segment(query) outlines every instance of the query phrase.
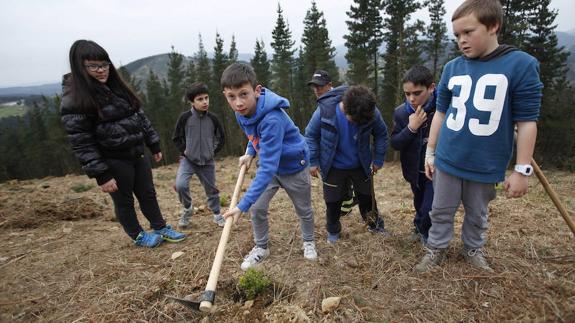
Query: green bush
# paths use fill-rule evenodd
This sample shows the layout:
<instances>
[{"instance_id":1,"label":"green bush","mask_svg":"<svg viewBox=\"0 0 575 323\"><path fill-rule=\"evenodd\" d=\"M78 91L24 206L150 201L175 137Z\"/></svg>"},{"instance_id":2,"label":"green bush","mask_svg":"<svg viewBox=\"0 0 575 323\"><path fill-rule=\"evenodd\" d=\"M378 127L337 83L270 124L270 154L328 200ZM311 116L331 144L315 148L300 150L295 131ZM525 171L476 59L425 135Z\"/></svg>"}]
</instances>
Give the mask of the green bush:
<instances>
[{"instance_id":1,"label":"green bush","mask_svg":"<svg viewBox=\"0 0 575 323\"><path fill-rule=\"evenodd\" d=\"M76 184L70 188L74 191L74 192L79 193L83 192L88 191L94 187L94 185L90 184Z\"/></svg>"},{"instance_id":2,"label":"green bush","mask_svg":"<svg viewBox=\"0 0 575 323\"><path fill-rule=\"evenodd\" d=\"M240 277L239 283L239 287L246 295L247 299L253 299L260 293L266 289L271 283L271 282L263 273L252 268L249 268L243 276Z\"/></svg>"}]
</instances>

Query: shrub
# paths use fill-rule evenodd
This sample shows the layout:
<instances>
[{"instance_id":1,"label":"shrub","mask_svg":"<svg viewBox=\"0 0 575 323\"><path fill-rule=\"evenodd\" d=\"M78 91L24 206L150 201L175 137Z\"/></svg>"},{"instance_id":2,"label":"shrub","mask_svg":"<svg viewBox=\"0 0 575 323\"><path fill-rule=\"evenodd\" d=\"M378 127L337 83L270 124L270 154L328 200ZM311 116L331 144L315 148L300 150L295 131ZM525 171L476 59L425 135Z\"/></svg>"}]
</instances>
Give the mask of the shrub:
<instances>
[{"instance_id":1,"label":"shrub","mask_svg":"<svg viewBox=\"0 0 575 323\"><path fill-rule=\"evenodd\" d=\"M252 268L251 268L246 271L246 273L240 277L239 283L239 287L246 295L247 299L253 299L260 293L266 289L271 283L271 282L263 273Z\"/></svg>"}]
</instances>

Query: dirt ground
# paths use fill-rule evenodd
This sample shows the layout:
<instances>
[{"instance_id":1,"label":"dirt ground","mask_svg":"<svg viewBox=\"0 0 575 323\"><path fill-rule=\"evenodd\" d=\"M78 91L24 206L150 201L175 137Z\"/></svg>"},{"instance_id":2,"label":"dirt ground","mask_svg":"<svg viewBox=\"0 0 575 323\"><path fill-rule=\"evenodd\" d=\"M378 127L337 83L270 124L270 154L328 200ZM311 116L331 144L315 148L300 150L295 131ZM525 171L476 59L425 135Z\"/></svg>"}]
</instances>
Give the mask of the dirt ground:
<instances>
[{"instance_id":1,"label":"dirt ground","mask_svg":"<svg viewBox=\"0 0 575 323\"><path fill-rule=\"evenodd\" d=\"M192 181L192 195L197 210L185 241L177 244L164 244L155 249L136 248L114 219L112 200L84 175L25 181L11 181L0 185L0 321L117 322L197 321L208 322L349 322L376 321L552 321L575 322L575 239L536 178L530 179L530 191L523 199L507 200L499 191L497 199L490 204L490 225L486 250L494 272L490 273L472 268L457 256L461 243L459 236L462 217L461 209L456 218L456 232L446 264L430 273L418 275L411 270L423 253L421 244L409 240L413 215L410 186L402 179L399 164L390 162L376 176L376 192L379 208L393 236L386 238L368 233L356 207L351 215L343 218L343 238L335 245L326 244L325 211L319 180L313 179L312 191L319 259L314 262L306 261L302 255L298 221L287 195L280 191L270 206L270 257L259 267L273 283L272 287L257 298L252 307L246 306L236 287L242 272L239 266L243 257L252 247L251 227L247 217L233 228L224 261L216 295L216 311L210 314L195 313L167 299L166 295L183 296L200 294L205 287L221 231L212 221L203 190L195 177ZM167 220L174 226L177 222L180 206L172 187L177 166L171 165L154 170L154 177L161 208ZM575 209L575 174L549 171L545 173L569 210ZM230 201L237 175L236 158L217 161L217 180L224 200ZM322 313L321 301L330 296L342 297L339 307L331 313ZM172 253L183 251L182 257L172 260ZM244 189L255 171L251 169L244 185ZM141 224L148 228L148 222L140 215Z\"/></svg>"}]
</instances>

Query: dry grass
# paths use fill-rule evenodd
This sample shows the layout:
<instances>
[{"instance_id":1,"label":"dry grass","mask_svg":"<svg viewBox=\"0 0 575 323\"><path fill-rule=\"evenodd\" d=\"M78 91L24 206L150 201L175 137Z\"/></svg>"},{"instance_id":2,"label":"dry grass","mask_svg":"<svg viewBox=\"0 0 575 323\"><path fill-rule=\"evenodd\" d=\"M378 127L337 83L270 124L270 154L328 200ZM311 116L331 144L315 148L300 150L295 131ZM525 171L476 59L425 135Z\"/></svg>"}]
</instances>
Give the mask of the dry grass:
<instances>
[{"instance_id":1,"label":"dry grass","mask_svg":"<svg viewBox=\"0 0 575 323\"><path fill-rule=\"evenodd\" d=\"M530 193L522 199L510 200L500 196L491 204L487 251L494 274L470 268L459 256L461 212L457 215L456 236L449 251L449 258L443 266L428 274L418 275L411 270L423 253L421 246L408 240L413 216L409 186L401 178L399 164L387 164L376 177L376 191L379 208L394 236L385 239L366 232L356 207L350 216L343 218L343 239L336 245L326 244L324 205L319 180L313 179L314 208L316 212L316 232L319 261L307 262L302 257L298 220L285 193L279 192L270 207L270 256L261 267L273 281L273 288L257 298L253 307L246 309L238 296L236 285L241 274L239 263L252 246L250 223L245 219L233 229L220 277L216 299L217 311L209 316L192 312L166 299L165 295L198 295L204 289L220 234L205 205L205 195L196 178L192 183L192 196L199 209L194 216L188 239L181 244L166 244L154 250L136 248L114 221L112 201L96 187L77 194L71 187L93 184L84 175L0 184L0 321L65 321L69 322L152 321L272 321L276 322L387 321L459 321L474 322L510 320L575 322L575 246L573 236L536 179L530 179ZM180 207L172 187L176 166L167 166L154 171L157 193L164 215L171 224L176 223ZM575 173L547 172L549 180L570 210L574 208ZM226 159L218 162L218 184L223 194L230 196L237 176L236 159ZM335 312L324 314L320 311L322 298L341 295L343 301ZM169 257L177 250L185 254L173 261Z\"/></svg>"}]
</instances>

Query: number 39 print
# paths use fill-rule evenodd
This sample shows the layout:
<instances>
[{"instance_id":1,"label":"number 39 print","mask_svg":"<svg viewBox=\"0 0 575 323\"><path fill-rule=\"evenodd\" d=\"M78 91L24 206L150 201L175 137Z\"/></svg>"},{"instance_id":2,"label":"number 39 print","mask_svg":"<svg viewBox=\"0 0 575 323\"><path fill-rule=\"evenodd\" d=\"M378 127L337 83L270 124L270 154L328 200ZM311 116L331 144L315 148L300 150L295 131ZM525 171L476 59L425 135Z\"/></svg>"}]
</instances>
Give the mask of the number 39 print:
<instances>
[{"instance_id":1,"label":"number 39 print","mask_svg":"<svg viewBox=\"0 0 575 323\"><path fill-rule=\"evenodd\" d=\"M471 133L477 136L491 136L498 128L505 102L505 98L507 91L508 81L505 75L501 74L487 74L480 77L476 84L472 104L478 111L490 112L489 122L481 124L479 119L470 117L468 126ZM446 124L448 128L454 131L459 131L464 127L472 85L472 80L469 75L453 76L449 81L448 85L448 89L452 91L455 86L461 86L459 96L452 96L452 107L458 110L455 116L452 111L447 118ZM485 93L488 86L495 86L495 93L493 99L485 99Z\"/></svg>"}]
</instances>

